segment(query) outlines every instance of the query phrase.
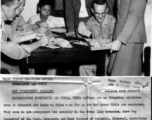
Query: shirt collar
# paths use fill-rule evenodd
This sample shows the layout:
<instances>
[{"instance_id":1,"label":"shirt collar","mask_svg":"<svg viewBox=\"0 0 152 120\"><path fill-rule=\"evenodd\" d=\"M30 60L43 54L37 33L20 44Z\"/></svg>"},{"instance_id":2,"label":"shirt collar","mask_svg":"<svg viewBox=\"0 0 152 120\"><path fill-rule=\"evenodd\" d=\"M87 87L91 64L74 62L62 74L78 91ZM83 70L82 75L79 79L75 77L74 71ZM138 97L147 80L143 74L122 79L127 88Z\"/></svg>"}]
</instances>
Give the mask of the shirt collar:
<instances>
[{"instance_id":1,"label":"shirt collar","mask_svg":"<svg viewBox=\"0 0 152 120\"><path fill-rule=\"evenodd\" d=\"M52 16L50 14L47 19L48 20L50 21L52 18ZM41 20L40 15L41 14L38 14L39 18L39 20Z\"/></svg>"},{"instance_id":2,"label":"shirt collar","mask_svg":"<svg viewBox=\"0 0 152 120\"><path fill-rule=\"evenodd\" d=\"M108 23L108 15L107 13L102 23L97 23L99 22L94 18L95 25L96 24L97 26L101 26L99 25L102 24L102 26L105 25L109 24Z\"/></svg>"}]
</instances>

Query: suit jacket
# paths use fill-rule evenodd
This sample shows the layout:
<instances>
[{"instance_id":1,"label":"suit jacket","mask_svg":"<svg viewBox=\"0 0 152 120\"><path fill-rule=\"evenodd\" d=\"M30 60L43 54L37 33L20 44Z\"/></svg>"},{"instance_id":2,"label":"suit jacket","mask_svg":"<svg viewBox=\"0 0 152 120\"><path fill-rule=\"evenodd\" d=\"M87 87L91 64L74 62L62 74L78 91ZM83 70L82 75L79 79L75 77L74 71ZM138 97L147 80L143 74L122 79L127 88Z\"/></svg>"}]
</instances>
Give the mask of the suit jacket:
<instances>
[{"instance_id":1,"label":"suit jacket","mask_svg":"<svg viewBox=\"0 0 152 120\"><path fill-rule=\"evenodd\" d=\"M65 0L65 8L66 22L68 30L69 31L75 31L77 26L78 26L79 21L82 20L85 22L90 18L91 14L91 7L93 0L86 0L86 8L89 16L83 19L79 18L79 13L81 5L81 1L79 0Z\"/></svg>"},{"instance_id":2,"label":"suit jacket","mask_svg":"<svg viewBox=\"0 0 152 120\"><path fill-rule=\"evenodd\" d=\"M146 0L118 0L117 3L118 8L117 15L117 22L116 27L114 33L114 39L118 39L119 40L125 44L127 44L129 42L139 43L143 43L146 42L146 37L144 21L144 15L146 4Z\"/></svg>"},{"instance_id":3,"label":"suit jacket","mask_svg":"<svg viewBox=\"0 0 152 120\"><path fill-rule=\"evenodd\" d=\"M118 8L117 17L116 27L114 31L114 40L118 39L119 40L123 43L119 51L117 52L113 52L111 56L110 61L108 72L115 76L117 75L121 76L122 75L128 76L129 75L135 75L133 76L141 75L141 56L143 49L143 43L146 42L146 36L144 22L144 15L146 4L146 0L117 0L117 4Z\"/></svg>"}]
</instances>

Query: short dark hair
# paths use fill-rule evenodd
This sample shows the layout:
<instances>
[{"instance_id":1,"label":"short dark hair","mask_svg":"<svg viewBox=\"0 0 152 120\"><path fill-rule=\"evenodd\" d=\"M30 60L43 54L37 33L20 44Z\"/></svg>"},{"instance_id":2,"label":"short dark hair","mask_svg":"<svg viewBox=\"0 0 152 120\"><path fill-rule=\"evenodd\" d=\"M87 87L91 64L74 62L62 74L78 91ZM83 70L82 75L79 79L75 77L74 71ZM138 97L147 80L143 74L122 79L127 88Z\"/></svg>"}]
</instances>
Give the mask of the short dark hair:
<instances>
[{"instance_id":1,"label":"short dark hair","mask_svg":"<svg viewBox=\"0 0 152 120\"><path fill-rule=\"evenodd\" d=\"M106 1L108 0L94 0L92 4L92 8L94 4L103 5L108 2Z\"/></svg>"},{"instance_id":2,"label":"short dark hair","mask_svg":"<svg viewBox=\"0 0 152 120\"><path fill-rule=\"evenodd\" d=\"M16 0L1 0L1 5L5 5L9 6L15 3L13 2ZM20 0L18 0L18 1L19 1Z\"/></svg>"},{"instance_id":3,"label":"short dark hair","mask_svg":"<svg viewBox=\"0 0 152 120\"><path fill-rule=\"evenodd\" d=\"M105 0L94 0L93 3L94 4L104 5L107 1Z\"/></svg>"},{"instance_id":4,"label":"short dark hair","mask_svg":"<svg viewBox=\"0 0 152 120\"><path fill-rule=\"evenodd\" d=\"M49 1L45 0L41 0L38 4L39 9L40 8L46 5L50 5L50 6L52 10L52 5L50 1L52 0Z\"/></svg>"}]
</instances>

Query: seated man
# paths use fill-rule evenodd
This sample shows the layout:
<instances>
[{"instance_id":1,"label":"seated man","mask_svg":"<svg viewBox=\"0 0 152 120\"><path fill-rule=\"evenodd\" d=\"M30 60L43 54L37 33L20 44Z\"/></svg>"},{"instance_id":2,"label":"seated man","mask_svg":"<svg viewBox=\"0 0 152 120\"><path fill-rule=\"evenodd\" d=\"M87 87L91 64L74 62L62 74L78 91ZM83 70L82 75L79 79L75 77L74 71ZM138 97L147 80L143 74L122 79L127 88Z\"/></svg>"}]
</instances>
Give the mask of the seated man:
<instances>
[{"instance_id":1,"label":"seated man","mask_svg":"<svg viewBox=\"0 0 152 120\"><path fill-rule=\"evenodd\" d=\"M37 41L29 45L21 45L14 43L11 36L14 36L12 35L8 35L8 34L4 26L5 26L5 23L3 22L8 20L12 22L16 15L16 10L18 9L19 5L19 1L17 0L2 0L1 5L1 14L2 12L1 19L2 20L1 23L2 23L1 28L2 33L1 44L1 49L0 49L2 54L1 55L1 68L3 68L7 69L10 73L15 74L20 72L13 69L12 68L11 64L15 64L19 62L17 61L15 61L29 56L31 51L32 51L38 48L38 47L46 45L48 42L47 38L44 36ZM10 31L10 33L13 33L13 31Z\"/></svg>"},{"instance_id":2,"label":"seated man","mask_svg":"<svg viewBox=\"0 0 152 120\"><path fill-rule=\"evenodd\" d=\"M39 2L38 6L39 12L41 14L38 14L34 16L33 16L29 19L29 23L31 24L35 24L36 22L37 26L37 27L41 26L41 24L46 22L48 24L50 31L60 33L65 33L66 31L65 27L64 29L65 25L64 18L55 17L50 15L52 10L51 3L48 1L44 0L40 2Z\"/></svg>"},{"instance_id":3,"label":"seated man","mask_svg":"<svg viewBox=\"0 0 152 120\"><path fill-rule=\"evenodd\" d=\"M106 0L94 0L93 4L93 8L91 9L94 16L89 19L86 23L82 22L79 23L78 29L78 33L83 36L88 36L87 32L88 33L90 32L92 34L92 38L98 40L110 39L112 41L113 30L115 25L115 18L112 16L108 14L107 15L108 10ZM84 66L80 66L80 71L79 69L80 75L85 76L92 76L96 75L96 65L82 65ZM106 69L107 69L109 58L110 57L106 56L106 66L105 64ZM105 71L106 73L106 70Z\"/></svg>"}]
</instances>

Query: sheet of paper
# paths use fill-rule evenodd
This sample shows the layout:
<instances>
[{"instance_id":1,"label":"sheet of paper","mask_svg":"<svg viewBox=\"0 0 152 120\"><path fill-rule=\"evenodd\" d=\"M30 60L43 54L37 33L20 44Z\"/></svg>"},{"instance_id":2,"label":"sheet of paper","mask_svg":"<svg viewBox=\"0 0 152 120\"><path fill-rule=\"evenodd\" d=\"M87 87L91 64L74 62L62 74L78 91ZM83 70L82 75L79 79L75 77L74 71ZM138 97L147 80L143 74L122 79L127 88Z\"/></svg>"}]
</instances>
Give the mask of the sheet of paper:
<instances>
[{"instance_id":1,"label":"sheet of paper","mask_svg":"<svg viewBox=\"0 0 152 120\"><path fill-rule=\"evenodd\" d=\"M52 49L60 48L60 47L55 45L51 40L48 45L44 46Z\"/></svg>"},{"instance_id":2,"label":"sheet of paper","mask_svg":"<svg viewBox=\"0 0 152 120\"><path fill-rule=\"evenodd\" d=\"M110 50L111 48L111 46L106 46L104 47L91 47L91 51L104 50Z\"/></svg>"},{"instance_id":3,"label":"sheet of paper","mask_svg":"<svg viewBox=\"0 0 152 120\"><path fill-rule=\"evenodd\" d=\"M151 82L150 78L126 77L119 78L117 77L104 78L102 77L52 77L10 77L4 76L6 77L0 77L1 80L0 85L0 120L151 120L151 86Z\"/></svg>"}]
</instances>

